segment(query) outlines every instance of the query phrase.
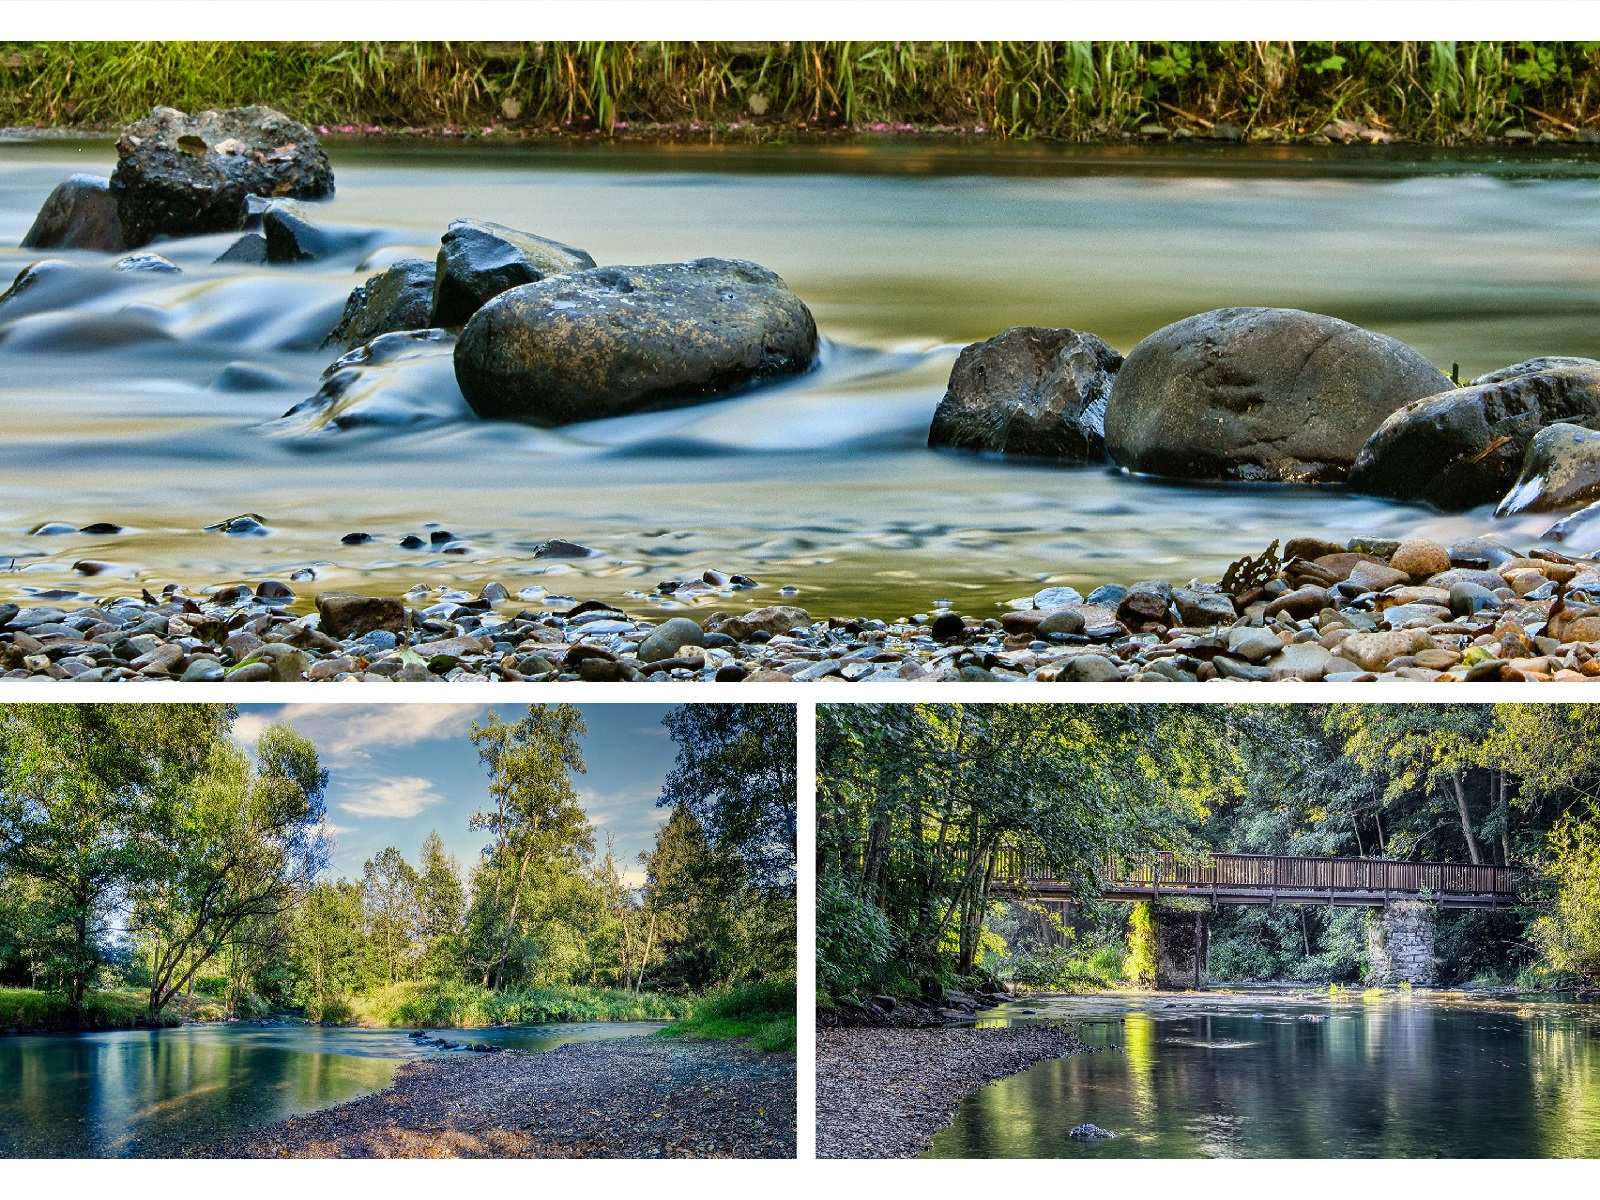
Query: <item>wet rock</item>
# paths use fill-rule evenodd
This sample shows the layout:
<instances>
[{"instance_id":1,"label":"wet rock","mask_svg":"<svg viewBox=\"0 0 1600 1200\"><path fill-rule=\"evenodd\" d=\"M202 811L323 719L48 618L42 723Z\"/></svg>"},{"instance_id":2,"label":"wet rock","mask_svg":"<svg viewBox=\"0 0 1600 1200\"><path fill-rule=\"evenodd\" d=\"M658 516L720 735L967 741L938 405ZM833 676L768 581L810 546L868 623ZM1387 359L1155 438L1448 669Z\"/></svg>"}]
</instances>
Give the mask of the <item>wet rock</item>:
<instances>
[{"instance_id":1,"label":"wet rock","mask_svg":"<svg viewBox=\"0 0 1600 1200\"><path fill-rule=\"evenodd\" d=\"M1393 569L1407 574L1411 579L1419 581L1451 569L1452 564L1448 550L1437 543L1424 539L1411 539L1401 543L1390 557L1389 564Z\"/></svg>"},{"instance_id":2,"label":"wet rock","mask_svg":"<svg viewBox=\"0 0 1600 1200\"><path fill-rule=\"evenodd\" d=\"M1179 478L1310 483L1342 481L1369 434L1398 407L1448 388L1451 382L1419 354L1397 341L1330 317L1288 309L1234 308L1199 314L1159 330L1135 347L1118 373L1106 412L1106 443L1113 462L1132 471Z\"/></svg>"},{"instance_id":3,"label":"wet rock","mask_svg":"<svg viewBox=\"0 0 1600 1200\"><path fill-rule=\"evenodd\" d=\"M738 615L715 614L706 624L706 631L722 633L741 642L749 641L752 634L759 633L775 636L811 624L811 616L806 610L792 606L769 606Z\"/></svg>"},{"instance_id":4,"label":"wet rock","mask_svg":"<svg viewBox=\"0 0 1600 1200\"><path fill-rule=\"evenodd\" d=\"M245 513L205 527L204 532L220 532L228 536L267 536L268 530L264 519L259 514Z\"/></svg>"},{"instance_id":5,"label":"wet rock","mask_svg":"<svg viewBox=\"0 0 1600 1200\"><path fill-rule=\"evenodd\" d=\"M935 619L930 628L930 636L937 642L947 644L961 639L965 632L965 623L959 615L947 612L942 614Z\"/></svg>"},{"instance_id":6,"label":"wet rock","mask_svg":"<svg viewBox=\"0 0 1600 1200\"><path fill-rule=\"evenodd\" d=\"M1446 511L1457 511L1497 501L1511 488L1536 434L1543 427L1564 421L1587 423L1600 419L1600 365L1577 365L1528 372L1431 396L1407 405L1385 420L1362 449L1348 479L1352 490L1399 500L1426 502Z\"/></svg>"},{"instance_id":7,"label":"wet rock","mask_svg":"<svg viewBox=\"0 0 1600 1200\"><path fill-rule=\"evenodd\" d=\"M113 264L113 269L120 272L163 273L181 273L181 268L159 254L147 253L127 255Z\"/></svg>"},{"instance_id":8,"label":"wet rock","mask_svg":"<svg viewBox=\"0 0 1600 1200\"><path fill-rule=\"evenodd\" d=\"M1529 444L1518 479L1496 508L1495 516L1504 517L1521 512L1547 512L1589 504L1600 498L1600 433L1574 424L1558 423L1539 430Z\"/></svg>"},{"instance_id":9,"label":"wet rock","mask_svg":"<svg viewBox=\"0 0 1600 1200\"><path fill-rule=\"evenodd\" d=\"M1487 570L1517 556L1516 552L1498 543L1485 538L1470 538L1453 544L1449 549L1450 560L1453 568Z\"/></svg>"},{"instance_id":10,"label":"wet rock","mask_svg":"<svg viewBox=\"0 0 1600 1200\"><path fill-rule=\"evenodd\" d=\"M1047 638L1056 635L1074 636L1082 634L1086 627L1086 620L1079 612L1069 608L1061 608L1047 612L1035 628L1038 636Z\"/></svg>"},{"instance_id":11,"label":"wet rock","mask_svg":"<svg viewBox=\"0 0 1600 1200\"><path fill-rule=\"evenodd\" d=\"M214 260L214 264L229 264L262 265L268 263L268 245L265 237L259 233L252 232L245 234Z\"/></svg>"},{"instance_id":12,"label":"wet rock","mask_svg":"<svg viewBox=\"0 0 1600 1200\"><path fill-rule=\"evenodd\" d=\"M317 199L333 193L333 172L312 130L263 105L187 115L173 108L156 107L149 116L129 125L117 142L118 162L109 186L117 204L125 245L138 248L159 236L184 236L240 229L247 223L247 196Z\"/></svg>"},{"instance_id":13,"label":"wet rock","mask_svg":"<svg viewBox=\"0 0 1600 1200\"><path fill-rule=\"evenodd\" d=\"M485 304L467 323L455 352L456 379L469 405L481 417L558 425L715 398L758 382L806 371L815 359L818 335L810 312L774 273L750 263L705 259L682 264L601 268L516 287Z\"/></svg>"},{"instance_id":14,"label":"wet rock","mask_svg":"<svg viewBox=\"0 0 1600 1200\"><path fill-rule=\"evenodd\" d=\"M1116 1134L1099 1126L1091 1124L1082 1124L1072 1128L1068 1136L1075 1140L1091 1140L1114 1139Z\"/></svg>"},{"instance_id":15,"label":"wet rock","mask_svg":"<svg viewBox=\"0 0 1600 1200\"><path fill-rule=\"evenodd\" d=\"M296 386L296 380L280 372L245 362L228 363L211 383L211 388L216 391L231 393L249 393L278 390Z\"/></svg>"},{"instance_id":16,"label":"wet rock","mask_svg":"<svg viewBox=\"0 0 1600 1200\"><path fill-rule=\"evenodd\" d=\"M637 656L640 662L651 663L675 657L684 646L705 646L705 636L700 626L692 620L685 618L671 618L650 633L639 646Z\"/></svg>"},{"instance_id":17,"label":"wet rock","mask_svg":"<svg viewBox=\"0 0 1600 1200\"><path fill-rule=\"evenodd\" d=\"M454 384L453 337L441 328L385 333L337 358L324 372L322 384L314 395L297 403L267 428L289 437L341 432L374 427L413 427L459 419L467 410Z\"/></svg>"},{"instance_id":18,"label":"wet rock","mask_svg":"<svg viewBox=\"0 0 1600 1200\"><path fill-rule=\"evenodd\" d=\"M50 193L20 244L23 249L72 249L117 252L125 248L115 197L111 193L109 179L86 174L74 174L60 184Z\"/></svg>"},{"instance_id":19,"label":"wet rock","mask_svg":"<svg viewBox=\"0 0 1600 1200\"><path fill-rule=\"evenodd\" d=\"M323 344L337 342L350 350L386 333L424 329L431 325L429 313L434 283L434 265L424 260L405 259L376 274L350 293L340 320Z\"/></svg>"},{"instance_id":20,"label":"wet rock","mask_svg":"<svg viewBox=\"0 0 1600 1200\"><path fill-rule=\"evenodd\" d=\"M1057 673L1057 682L1085 683L1120 682L1123 678L1122 673L1110 659L1097 654L1085 654L1067 660Z\"/></svg>"},{"instance_id":21,"label":"wet rock","mask_svg":"<svg viewBox=\"0 0 1600 1200\"><path fill-rule=\"evenodd\" d=\"M541 544L535 551L534 558L547 558L570 559L591 557L597 554L595 550L561 538L552 538Z\"/></svg>"},{"instance_id":22,"label":"wet rock","mask_svg":"<svg viewBox=\"0 0 1600 1200\"><path fill-rule=\"evenodd\" d=\"M487 221L454 219L443 236L436 263L430 314L425 324L455 328L463 327L476 311L493 298L513 288L560 275L587 270L597 265L587 252Z\"/></svg>"},{"instance_id":23,"label":"wet rock","mask_svg":"<svg viewBox=\"0 0 1600 1200\"><path fill-rule=\"evenodd\" d=\"M1080 462L1098 462L1105 458L1104 433L1105 406L1122 356L1095 336L1068 329L1016 327L984 342L969 345L960 353L930 427L929 445Z\"/></svg>"},{"instance_id":24,"label":"wet rock","mask_svg":"<svg viewBox=\"0 0 1600 1200\"><path fill-rule=\"evenodd\" d=\"M294 209L282 203L274 202L266 206L260 215L261 231L266 243L267 262L279 264L318 261L357 251L371 240L371 234L349 230L332 230L315 225Z\"/></svg>"},{"instance_id":25,"label":"wet rock","mask_svg":"<svg viewBox=\"0 0 1600 1200\"><path fill-rule=\"evenodd\" d=\"M404 628L406 611L402 601L393 598L369 596L348 592L326 592L316 596L315 601L323 629L332 636L338 638L360 637L375 630L382 630L399 634Z\"/></svg>"},{"instance_id":26,"label":"wet rock","mask_svg":"<svg viewBox=\"0 0 1600 1200\"><path fill-rule=\"evenodd\" d=\"M1560 369L1600 367L1600 360L1584 357L1562 356L1542 356L1485 373L1471 380L1469 386L1476 386L1496 383L1534 373Z\"/></svg>"},{"instance_id":27,"label":"wet rock","mask_svg":"<svg viewBox=\"0 0 1600 1200\"><path fill-rule=\"evenodd\" d=\"M43 259L27 265L19 271L6 291L0 294L0 314L9 317L17 313L18 301L25 293L58 290L42 286L54 282L63 283L81 274L80 268L65 260L57 259Z\"/></svg>"}]
</instances>

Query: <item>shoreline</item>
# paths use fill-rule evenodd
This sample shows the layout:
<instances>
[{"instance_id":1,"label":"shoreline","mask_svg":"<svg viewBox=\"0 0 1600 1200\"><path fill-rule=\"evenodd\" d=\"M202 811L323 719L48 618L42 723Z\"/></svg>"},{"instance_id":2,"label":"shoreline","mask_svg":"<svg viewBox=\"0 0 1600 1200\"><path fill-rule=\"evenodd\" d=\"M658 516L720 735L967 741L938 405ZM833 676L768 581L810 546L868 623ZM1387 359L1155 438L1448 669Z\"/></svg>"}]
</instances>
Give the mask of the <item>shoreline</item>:
<instances>
[{"instance_id":1,"label":"shoreline","mask_svg":"<svg viewBox=\"0 0 1600 1200\"><path fill-rule=\"evenodd\" d=\"M817 1033L816 1084L816 1151L818 1158L914 1158L927 1148L933 1136L949 1124L964 1097L989 1083L1021 1072L1043 1061L1092 1050L1064 1027L1034 1024L991 1028L818 1028Z\"/></svg>"},{"instance_id":2,"label":"shoreline","mask_svg":"<svg viewBox=\"0 0 1600 1200\"><path fill-rule=\"evenodd\" d=\"M255 1158L570 1157L794 1158L796 1142L797 1080L793 1056L766 1053L729 1043L651 1037L568 1044L532 1055L507 1052L415 1061L402 1064L387 1089L191 1151L189 1157Z\"/></svg>"}]
</instances>

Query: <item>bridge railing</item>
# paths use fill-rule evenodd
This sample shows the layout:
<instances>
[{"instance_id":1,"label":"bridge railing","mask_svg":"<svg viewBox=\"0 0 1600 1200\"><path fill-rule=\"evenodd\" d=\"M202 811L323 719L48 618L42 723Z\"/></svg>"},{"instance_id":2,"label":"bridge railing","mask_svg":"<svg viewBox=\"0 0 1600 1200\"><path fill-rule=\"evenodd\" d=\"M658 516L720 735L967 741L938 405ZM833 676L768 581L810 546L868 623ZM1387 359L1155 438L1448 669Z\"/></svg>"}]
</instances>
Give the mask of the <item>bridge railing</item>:
<instances>
[{"instance_id":1,"label":"bridge railing","mask_svg":"<svg viewBox=\"0 0 1600 1200\"><path fill-rule=\"evenodd\" d=\"M1239 854L1215 854L1198 861L1182 861L1171 852L1152 852L1113 859L1104 885L1106 890L1172 887L1174 891L1217 887L1233 890L1301 892L1422 893L1513 898L1518 893L1522 872L1512 868L1481 865L1387 860ZM998 851L995 878L1011 885L1051 879L1052 873L1013 848Z\"/></svg>"}]
</instances>

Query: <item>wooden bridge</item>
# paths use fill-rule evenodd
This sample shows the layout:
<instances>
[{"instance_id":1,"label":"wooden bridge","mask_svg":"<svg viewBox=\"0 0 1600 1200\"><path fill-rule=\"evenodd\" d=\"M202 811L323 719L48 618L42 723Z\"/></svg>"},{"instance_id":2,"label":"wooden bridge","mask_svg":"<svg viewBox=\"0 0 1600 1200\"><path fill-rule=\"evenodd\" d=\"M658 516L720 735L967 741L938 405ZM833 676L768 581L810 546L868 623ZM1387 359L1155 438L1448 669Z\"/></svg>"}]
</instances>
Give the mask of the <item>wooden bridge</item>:
<instances>
[{"instance_id":1,"label":"wooden bridge","mask_svg":"<svg viewBox=\"0 0 1600 1200\"><path fill-rule=\"evenodd\" d=\"M1398 861L1380 859L1217 854L1192 862L1180 861L1174 853L1143 853L1114 861L1100 896L1106 900L1133 901L1184 897L1209 900L1213 904L1306 904L1380 907L1392 900L1427 899L1441 908L1497 908L1515 904L1524 873L1512 868L1466 864ZM1001 850L991 888L992 893L1067 897L1074 891L1071 883L1056 877L1015 850Z\"/></svg>"}]
</instances>

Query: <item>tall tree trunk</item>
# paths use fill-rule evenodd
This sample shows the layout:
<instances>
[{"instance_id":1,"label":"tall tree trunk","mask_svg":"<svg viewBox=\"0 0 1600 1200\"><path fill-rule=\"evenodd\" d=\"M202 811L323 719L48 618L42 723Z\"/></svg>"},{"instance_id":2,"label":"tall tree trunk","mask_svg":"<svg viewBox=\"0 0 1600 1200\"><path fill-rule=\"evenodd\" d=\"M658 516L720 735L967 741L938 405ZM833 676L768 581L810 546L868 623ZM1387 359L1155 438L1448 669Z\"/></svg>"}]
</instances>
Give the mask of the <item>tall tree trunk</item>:
<instances>
[{"instance_id":1,"label":"tall tree trunk","mask_svg":"<svg viewBox=\"0 0 1600 1200\"><path fill-rule=\"evenodd\" d=\"M1451 772L1451 779L1456 797L1459 817L1471 860L1474 865L1482 865L1482 858L1479 846L1473 830L1465 791L1459 769Z\"/></svg>"},{"instance_id":2,"label":"tall tree trunk","mask_svg":"<svg viewBox=\"0 0 1600 1200\"><path fill-rule=\"evenodd\" d=\"M1502 768L1497 771L1498 779L1498 805L1500 817L1500 830L1503 860L1504 865L1511 866L1511 853L1509 841L1509 783L1507 772Z\"/></svg>"}]
</instances>

